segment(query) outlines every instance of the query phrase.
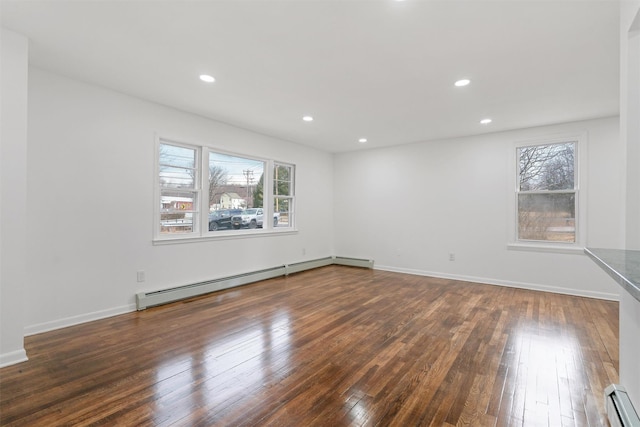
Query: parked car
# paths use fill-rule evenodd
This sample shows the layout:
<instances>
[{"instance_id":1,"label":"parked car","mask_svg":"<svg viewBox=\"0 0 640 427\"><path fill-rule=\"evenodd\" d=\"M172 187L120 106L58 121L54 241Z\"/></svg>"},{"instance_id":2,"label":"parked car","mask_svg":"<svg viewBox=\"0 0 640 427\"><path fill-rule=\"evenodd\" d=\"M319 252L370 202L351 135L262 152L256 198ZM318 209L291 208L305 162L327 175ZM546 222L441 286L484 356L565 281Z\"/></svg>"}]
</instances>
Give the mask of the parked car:
<instances>
[{"instance_id":1,"label":"parked car","mask_svg":"<svg viewBox=\"0 0 640 427\"><path fill-rule=\"evenodd\" d=\"M232 217L243 212L241 209L224 209L209 213L209 231L215 231L221 229L232 229Z\"/></svg>"},{"instance_id":2,"label":"parked car","mask_svg":"<svg viewBox=\"0 0 640 427\"><path fill-rule=\"evenodd\" d=\"M231 221L234 229L239 229L243 227L248 228L252 228L263 227L263 222L264 212L263 208L249 208L251 209L246 209L239 214L233 216ZM277 226L280 213L273 213L273 227Z\"/></svg>"}]
</instances>

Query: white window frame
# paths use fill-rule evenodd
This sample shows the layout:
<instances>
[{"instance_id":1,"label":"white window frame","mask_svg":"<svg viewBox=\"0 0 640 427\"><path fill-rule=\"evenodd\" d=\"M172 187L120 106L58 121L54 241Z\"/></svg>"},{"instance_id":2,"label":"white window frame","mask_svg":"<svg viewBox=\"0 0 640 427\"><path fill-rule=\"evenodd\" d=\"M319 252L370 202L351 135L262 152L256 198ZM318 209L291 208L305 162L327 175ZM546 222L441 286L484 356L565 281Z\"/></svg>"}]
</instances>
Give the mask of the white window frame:
<instances>
[{"instance_id":1,"label":"white window frame","mask_svg":"<svg viewBox=\"0 0 640 427\"><path fill-rule=\"evenodd\" d=\"M278 164L292 167L293 177L291 185L294 189L296 164L229 151L210 145L183 142L184 138L172 138L156 135L155 139L154 162L154 195L153 244L161 244L182 243L206 240L219 240L298 233L295 227L295 192L291 196L291 213L293 217L288 227L274 228L273 221L268 221L267 218L272 218L274 210L273 179L273 173L274 165ZM209 180L205 178L205 172L209 167L209 156L213 152L264 162L263 193L263 204L264 218L263 227L254 229L209 231L209 202L208 198L209 190ZM193 189L189 189L188 193L196 193L197 205L193 207L194 212L193 231L188 233L160 234L161 212L161 189L159 175L160 171L159 152L160 147L163 143L196 150L196 159L197 179Z\"/></svg>"},{"instance_id":2,"label":"white window frame","mask_svg":"<svg viewBox=\"0 0 640 427\"><path fill-rule=\"evenodd\" d=\"M519 141L514 143L509 153L509 171L510 175L509 184L509 211L508 215L509 239L507 246L508 250L514 250L582 254L586 245L587 215L587 195L585 190L586 186L587 146L587 132L581 133L562 134L528 140ZM518 171L519 167L518 149L524 147L560 144L574 141L575 145L574 187L576 208L575 221L575 242L565 242L522 240L518 240L518 205L519 183Z\"/></svg>"},{"instance_id":3,"label":"white window frame","mask_svg":"<svg viewBox=\"0 0 640 427\"><path fill-rule=\"evenodd\" d=\"M296 187L295 182L296 170L296 166L293 164L278 161L274 161L271 170L272 174L277 166L289 167L291 171L290 189L290 193L288 196L278 195L274 194L275 187L273 185L274 177L271 178L272 186L270 191L272 195L271 205L273 210L273 203L276 198L288 200L289 204L289 227L294 228L295 226L295 197Z\"/></svg>"},{"instance_id":4,"label":"white window frame","mask_svg":"<svg viewBox=\"0 0 640 427\"><path fill-rule=\"evenodd\" d=\"M202 146L202 171L209 171L209 159L210 153L214 153L232 156L255 161L262 162L264 166L263 175L263 181L267 179L270 175L269 169L269 165L273 164L273 160L268 159L225 150L213 147ZM209 183L209 179L205 179L203 174L202 184L203 192L207 200L202 202L202 206L207 209L207 215L203 215L201 228L204 235L211 237L219 237L220 234L228 234L232 235L240 234L245 235L254 233L249 230L238 230L234 232L232 230L214 231L209 231L208 215L209 211L208 207ZM255 233L260 233L261 231L273 229L272 223L263 222L263 228ZM263 205L268 201L270 199L264 195L268 188L267 183L263 182ZM273 215L263 206L263 220L268 215Z\"/></svg>"},{"instance_id":5,"label":"white window frame","mask_svg":"<svg viewBox=\"0 0 640 427\"><path fill-rule=\"evenodd\" d=\"M163 144L194 150L195 154L194 165L195 174L194 179L194 187L187 189L176 188L171 190L177 193L194 194L194 200L192 208L193 215L192 222L192 231L178 234L179 238L190 238L196 235L200 234L200 218L202 217L201 204L202 189L201 186L201 161L202 153L198 146L187 144L166 138L156 138L155 151L154 149L155 159L154 177L155 187L155 192L154 202L155 206L154 213L154 239L164 239L166 235L160 234L161 226L161 195L163 188L160 184L160 163L159 158L160 146Z\"/></svg>"}]
</instances>

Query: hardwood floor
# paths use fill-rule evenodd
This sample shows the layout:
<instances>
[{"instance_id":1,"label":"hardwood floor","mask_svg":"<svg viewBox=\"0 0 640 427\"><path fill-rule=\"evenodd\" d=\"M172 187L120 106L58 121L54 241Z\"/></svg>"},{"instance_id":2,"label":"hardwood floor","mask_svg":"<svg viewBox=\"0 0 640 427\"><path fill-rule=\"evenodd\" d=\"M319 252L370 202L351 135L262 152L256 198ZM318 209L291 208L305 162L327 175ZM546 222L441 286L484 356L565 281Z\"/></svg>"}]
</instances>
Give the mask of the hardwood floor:
<instances>
[{"instance_id":1,"label":"hardwood floor","mask_svg":"<svg viewBox=\"0 0 640 427\"><path fill-rule=\"evenodd\" d=\"M614 302L346 267L330 266L176 303L25 338L29 362L0 369L0 424L4 426L110 425L277 426L459 425L480 426L606 426L602 404L603 387L618 380L618 304Z\"/></svg>"}]
</instances>

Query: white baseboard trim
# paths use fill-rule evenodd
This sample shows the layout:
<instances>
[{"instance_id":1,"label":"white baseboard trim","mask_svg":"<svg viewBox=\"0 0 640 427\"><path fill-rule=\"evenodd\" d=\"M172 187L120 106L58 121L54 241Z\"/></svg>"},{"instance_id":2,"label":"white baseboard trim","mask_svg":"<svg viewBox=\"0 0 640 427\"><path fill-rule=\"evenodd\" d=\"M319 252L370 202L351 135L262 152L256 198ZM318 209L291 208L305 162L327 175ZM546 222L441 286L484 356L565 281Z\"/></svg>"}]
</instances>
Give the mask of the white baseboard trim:
<instances>
[{"instance_id":1,"label":"white baseboard trim","mask_svg":"<svg viewBox=\"0 0 640 427\"><path fill-rule=\"evenodd\" d=\"M0 368L6 367L12 365L27 361L28 359L25 349L21 349L15 351L3 354L0 354Z\"/></svg>"},{"instance_id":2,"label":"white baseboard trim","mask_svg":"<svg viewBox=\"0 0 640 427\"><path fill-rule=\"evenodd\" d=\"M92 321L132 312L136 310L135 304L129 304L131 305L122 306L79 315L42 323L28 326L24 330L24 335L28 336L76 325Z\"/></svg>"},{"instance_id":3,"label":"white baseboard trim","mask_svg":"<svg viewBox=\"0 0 640 427\"><path fill-rule=\"evenodd\" d=\"M475 283L501 286L561 294L598 299L615 301L619 301L619 294L608 293L575 289L521 282L508 281L481 277L458 275L444 273L394 267L390 266L377 265L373 268L378 270L416 275L471 282Z\"/></svg>"}]
</instances>

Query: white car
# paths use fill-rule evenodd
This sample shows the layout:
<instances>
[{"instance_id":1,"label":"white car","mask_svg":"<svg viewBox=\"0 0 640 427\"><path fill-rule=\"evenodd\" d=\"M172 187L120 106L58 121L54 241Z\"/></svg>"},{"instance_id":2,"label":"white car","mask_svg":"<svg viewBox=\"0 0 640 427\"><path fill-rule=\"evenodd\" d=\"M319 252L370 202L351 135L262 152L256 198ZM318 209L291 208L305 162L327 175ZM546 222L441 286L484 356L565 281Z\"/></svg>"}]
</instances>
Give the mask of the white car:
<instances>
[{"instance_id":1,"label":"white car","mask_svg":"<svg viewBox=\"0 0 640 427\"><path fill-rule=\"evenodd\" d=\"M264 212L263 208L250 208L244 210L241 214L233 216L231 220L233 228L238 229L243 227L250 228L257 228L263 226L263 222ZM274 213L274 217L273 224L274 228L278 223L279 213Z\"/></svg>"}]
</instances>

